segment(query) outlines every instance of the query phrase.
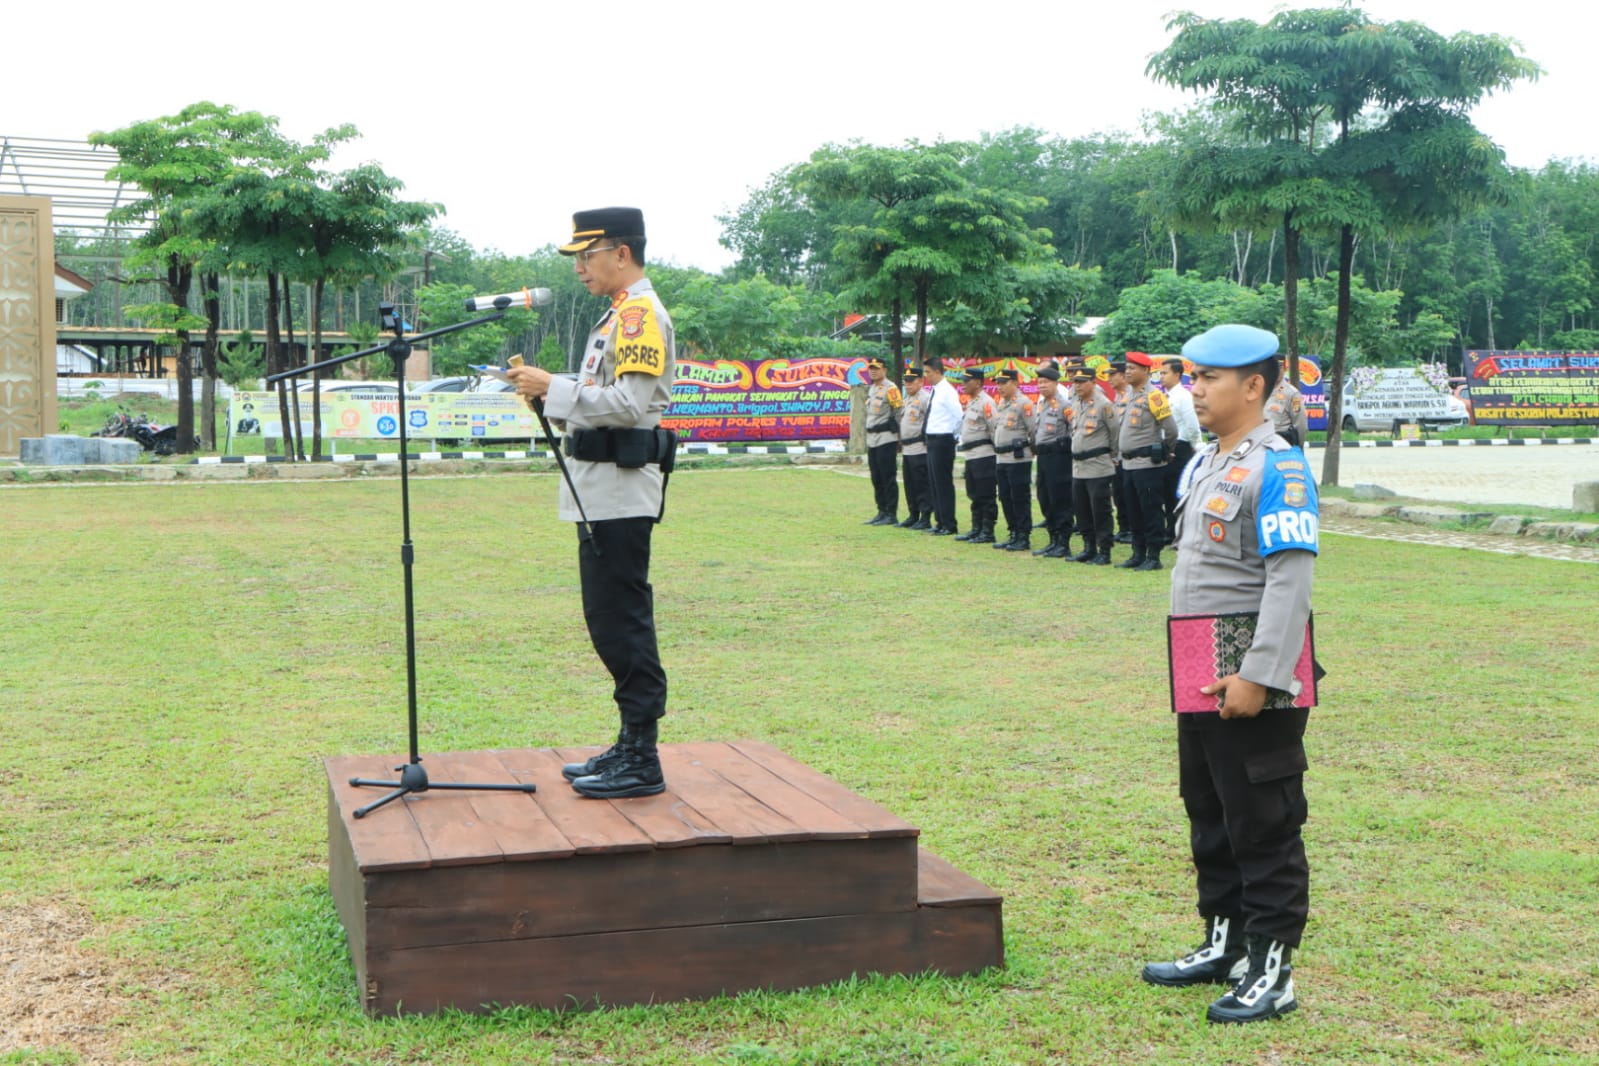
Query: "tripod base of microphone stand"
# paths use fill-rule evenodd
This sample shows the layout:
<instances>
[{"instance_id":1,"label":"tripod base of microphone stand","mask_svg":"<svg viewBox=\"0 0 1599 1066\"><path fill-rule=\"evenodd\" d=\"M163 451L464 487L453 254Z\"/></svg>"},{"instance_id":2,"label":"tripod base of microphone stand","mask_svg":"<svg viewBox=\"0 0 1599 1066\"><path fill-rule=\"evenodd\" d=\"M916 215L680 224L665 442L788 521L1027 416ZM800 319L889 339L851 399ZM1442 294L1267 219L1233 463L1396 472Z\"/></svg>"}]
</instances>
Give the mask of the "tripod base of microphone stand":
<instances>
[{"instance_id":1,"label":"tripod base of microphone stand","mask_svg":"<svg viewBox=\"0 0 1599 1066\"><path fill-rule=\"evenodd\" d=\"M395 768L401 775L399 781L391 781L351 778L349 782L352 786L389 788L394 791L370 804L352 811L352 816L358 819L394 800L408 794L418 794L433 790L536 792L538 787L534 783L516 784L431 783L419 760Z\"/></svg>"}]
</instances>

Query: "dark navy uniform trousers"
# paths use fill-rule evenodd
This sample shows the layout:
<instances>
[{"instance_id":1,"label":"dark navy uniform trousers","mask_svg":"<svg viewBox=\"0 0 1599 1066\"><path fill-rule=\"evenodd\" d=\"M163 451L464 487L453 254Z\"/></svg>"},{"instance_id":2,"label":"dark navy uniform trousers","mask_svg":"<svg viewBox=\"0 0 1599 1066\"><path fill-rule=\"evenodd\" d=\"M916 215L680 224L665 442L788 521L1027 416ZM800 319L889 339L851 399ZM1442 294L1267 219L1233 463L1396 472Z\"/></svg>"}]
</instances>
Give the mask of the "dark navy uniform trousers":
<instances>
[{"instance_id":1,"label":"dark navy uniform trousers","mask_svg":"<svg viewBox=\"0 0 1599 1066\"><path fill-rule=\"evenodd\" d=\"M615 697L623 724L643 725L661 718L666 712L667 679L659 657L653 610L653 590L648 578L654 517L634 517L591 522L592 540L584 538L579 525L579 558L583 610L592 644L613 679Z\"/></svg>"},{"instance_id":2,"label":"dark navy uniform trousers","mask_svg":"<svg viewBox=\"0 0 1599 1066\"><path fill-rule=\"evenodd\" d=\"M1303 709L1263 710L1257 718L1224 720L1212 713L1178 715L1180 789L1191 826L1191 843L1196 872L1200 915L1242 918L1245 932L1263 934L1294 947L1299 944L1308 915L1308 867L1301 831L1307 815L1303 779L1306 764L1303 737L1309 712Z\"/></svg>"}]
</instances>

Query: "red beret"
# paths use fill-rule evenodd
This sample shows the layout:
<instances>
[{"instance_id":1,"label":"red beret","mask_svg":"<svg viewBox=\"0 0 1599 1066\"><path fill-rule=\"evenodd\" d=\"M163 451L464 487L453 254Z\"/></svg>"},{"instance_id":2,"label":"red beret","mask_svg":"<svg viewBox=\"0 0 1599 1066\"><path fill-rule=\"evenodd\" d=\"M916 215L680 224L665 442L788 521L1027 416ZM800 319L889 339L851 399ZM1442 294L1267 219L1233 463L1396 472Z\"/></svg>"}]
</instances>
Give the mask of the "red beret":
<instances>
[{"instance_id":1,"label":"red beret","mask_svg":"<svg viewBox=\"0 0 1599 1066\"><path fill-rule=\"evenodd\" d=\"M1156 364L1156 360L1151 356L1142 352L1128 351L1125 356L1127 362L1139 365L1148 368L1153 368Z\"/></svg>"}]
</instances>

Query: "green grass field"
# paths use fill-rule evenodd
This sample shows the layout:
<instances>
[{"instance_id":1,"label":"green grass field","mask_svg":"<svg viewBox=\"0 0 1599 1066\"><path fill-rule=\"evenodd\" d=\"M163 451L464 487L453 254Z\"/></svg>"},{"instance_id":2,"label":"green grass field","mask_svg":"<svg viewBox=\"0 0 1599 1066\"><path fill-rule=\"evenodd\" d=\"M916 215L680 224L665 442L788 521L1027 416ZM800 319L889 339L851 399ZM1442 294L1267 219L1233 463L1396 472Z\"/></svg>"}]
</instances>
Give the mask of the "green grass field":
<instances>
[{"instance_id":1,"label":"green grass field","mask_svg":"<svg viewBox=\"0 0 1599 1066\"><path fill-rule=\"evenodd\" d=\"M1163 667L1167 575L1071 566L859 523L871 512L868 482L827 469L682 471L656 539L653 573L672 699L662 741L759 738L830 774L922 828L922 843L1005 894L1007 968L971 978L867 978L804 992L618 1010L368 1020L327 889L324 756L405 750L397 482L369 481L0 488L0 597L8 618L0 648L0 1064L585 1063L599 1064L1558 1063L1599 1061L1599 708L1593 692L1599 574L1590 566L1325 535L1316 591L1318 650L1329 672L1308 736L1312 921L1295 969L1303 1010L1278 1024L1219 1030L1202 1019L1215 989L1159 990L1138 981L1140 963L1191 949L1198 937ZM572 528L554 521L554 477L418 478L412 486L423 751L598 743L614 729L607 678L583 633ZM53 1009L87 1015L63 1031L18 998L27 938L51 915L61 975L45 989Z\"/></svg>"}]
</instances>

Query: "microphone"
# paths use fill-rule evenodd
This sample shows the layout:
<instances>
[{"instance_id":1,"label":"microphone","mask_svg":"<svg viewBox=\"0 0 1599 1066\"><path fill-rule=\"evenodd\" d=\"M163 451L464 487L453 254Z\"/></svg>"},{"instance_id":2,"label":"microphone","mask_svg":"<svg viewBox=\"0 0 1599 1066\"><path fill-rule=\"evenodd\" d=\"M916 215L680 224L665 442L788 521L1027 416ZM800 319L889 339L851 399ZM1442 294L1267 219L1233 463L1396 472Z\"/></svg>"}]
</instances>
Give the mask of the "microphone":
<instances>
[{"instance_id":1,"label":"microphone","mask_svg":"<svg viewBox=\"0 0 1599 1066\"><path fill-rule=\"evenodd\" d=\"M466 310L472 312L495 310L504 310L517 307L529 309L550 304L553 300L553 292L548 288L525 288L517 292L470 298L465 303Z\"/></svg>"}]
</instances>

